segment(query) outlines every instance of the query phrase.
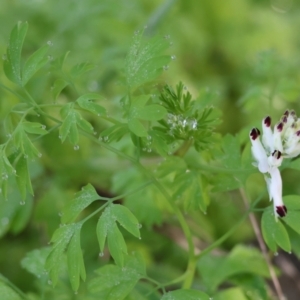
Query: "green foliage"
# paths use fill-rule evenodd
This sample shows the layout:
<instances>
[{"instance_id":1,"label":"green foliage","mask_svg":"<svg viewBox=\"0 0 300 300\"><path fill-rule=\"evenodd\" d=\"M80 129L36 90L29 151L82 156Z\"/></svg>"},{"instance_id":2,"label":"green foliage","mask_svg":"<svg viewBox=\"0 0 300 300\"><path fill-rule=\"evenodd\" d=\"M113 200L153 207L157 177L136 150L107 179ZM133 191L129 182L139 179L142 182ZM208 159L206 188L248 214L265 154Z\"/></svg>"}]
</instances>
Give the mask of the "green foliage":
<instances>
[{"instance_id":1,"label":"green foliage","mask_svg":"<svg viewBox=\"0 0 300 300\"><path fill-rule=\"evenodd\" d=\"M3 273L0 277L0 299L36 299L171 300L215 299L220 300L270 300L269 271L265 256L284 251L300 256L299 229L300 198L296 179L300 170L298 158L283 163L284 199L288 212L284 218L275 217L273 207L267 207L267 192L263 178L253 166L248 133L266 115L279 115L278 108L286 107L286 102L296 110L299 96L298 51L288 39L287 23L297 28L296 17L278 19L265 4L248 1L178 1L99 1L54 1L46 5L27 1L15 3L14 8L6 1L2 2L3 45L8 41L8 27L13 27L6 50L2 45L3 71L0 75L0 115L3 122L0 132L0 233L1 239L0 266ZM259 250L245 245L254 244L252 230L246 219L250 213L261 219L262 235L271 252L262 254ZM13 11L16 18L29 19L30 31L27 22L17 22L7 11ZM136 31L129 43L132 32L147 21L149 27ZM274 39L269 33L270 28L278 33ZM259 19L260 34L254 29Z\"/></svg>"}]
</instances>

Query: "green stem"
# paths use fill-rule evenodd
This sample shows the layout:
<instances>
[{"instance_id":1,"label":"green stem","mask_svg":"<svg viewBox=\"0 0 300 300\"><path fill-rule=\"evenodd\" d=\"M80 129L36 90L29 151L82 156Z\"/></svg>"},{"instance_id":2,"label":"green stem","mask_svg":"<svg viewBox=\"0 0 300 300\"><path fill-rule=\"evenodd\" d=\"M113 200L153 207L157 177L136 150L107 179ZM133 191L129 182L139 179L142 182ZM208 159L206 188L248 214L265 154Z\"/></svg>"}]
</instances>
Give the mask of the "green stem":
<instances>
[{"instance_id":1,"label":"green stem","mask_svg":"<svg viewBox=\"0 0 300 300\"><path fill-rule=\"evenodd\" d=\"M247 218L250 212L251 211L247 211L239 221L227 232L221 237L213 243L208 247L206 248L197 255L196 258L198 260L202 257L209 253L212 250L220 245L234 233L237 229Z\"/></svg>"}]
</instances>

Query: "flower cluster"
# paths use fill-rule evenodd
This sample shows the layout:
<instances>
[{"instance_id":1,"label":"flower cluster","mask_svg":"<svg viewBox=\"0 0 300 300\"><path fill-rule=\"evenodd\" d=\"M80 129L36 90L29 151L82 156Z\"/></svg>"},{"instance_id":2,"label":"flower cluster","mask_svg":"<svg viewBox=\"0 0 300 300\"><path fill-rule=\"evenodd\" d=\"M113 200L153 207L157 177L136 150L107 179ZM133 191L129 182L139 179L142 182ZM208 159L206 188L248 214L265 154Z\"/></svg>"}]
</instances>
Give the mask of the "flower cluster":
<instances>
[{"instance_id":1,"label":"flower cluster","mask_svg":"<svg viewBox=\"0 0 300 300\"><path fill-rule=\"evenodd\" d=\"M270 200L273 200L274 206L274 213L276 217L284 217L287 213L287 209L282 200L282 182L279 168L282 162L283 158L292 158L298 156L300 153L300 118L297 117L295 112L287 110L281 118L279 122L274 126L274 131L271 127L271 118L268 116L262 120L262 144L260 140L260 130L254 127L250 132L250 138L252 145L252 153L256 161L255 165L257 166L260 172L264 174L268 189Z\"/></svg>"}]
</instances>

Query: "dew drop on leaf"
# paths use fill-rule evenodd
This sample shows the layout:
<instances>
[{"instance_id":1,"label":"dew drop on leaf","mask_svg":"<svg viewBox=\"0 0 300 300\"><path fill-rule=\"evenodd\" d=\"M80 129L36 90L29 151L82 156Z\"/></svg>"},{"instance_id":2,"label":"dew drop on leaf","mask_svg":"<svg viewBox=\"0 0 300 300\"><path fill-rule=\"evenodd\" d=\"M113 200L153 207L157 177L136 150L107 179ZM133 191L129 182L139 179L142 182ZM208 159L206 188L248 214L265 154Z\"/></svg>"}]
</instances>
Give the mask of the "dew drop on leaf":
<instances>
[{"instance_id":1,"label":"dew drop on leaf","mask_svg":"<svg viewBox=\"0 0 300 300\"><path fill-rule=\"evenodd\" d=\"M79 148L79 145L75 145L74 148L75 151L79 150L80 146Z\"/></svg>"},{"instance_id":2,"label":"dew drop on leaf","mask_svg":"<svg viewBox=\"0 0 300 300\"><path fill-rule=\"evenodd\" d=\"M20 201L20 205L23 205L21 206L25 205L25 201Z\"/></svg>"},{"instance_id":3,"label":"dew drop on leaf","mask_svg":"<svg viewBox=\"0 0 300 300\"><path fill-rule=\"evenodd\" d=\"M103 251L102 253L101 251L99 254L99 257L103 257L104 255Z\"/></svg>"},{"instance_id":4,"label":"dew drop on leaf","mask_svg":"<svg viewBox=\"0 0 300 300\"><path fill-rule=\"evenodd\" d=\"M42 157L42 153L38 153L38 157L41 158Z\"/></svg>"},{"instance_id":5,"label":"dew drop on leaf","mask_svg":"<svg viewBox=\"0 0 300 300\"><path fill-rule=\"evenodd\" d=\"M49 40L48 42L47 40L47 45L52 46L53 46L53 42Z\"/></svg>"}]
</instances>

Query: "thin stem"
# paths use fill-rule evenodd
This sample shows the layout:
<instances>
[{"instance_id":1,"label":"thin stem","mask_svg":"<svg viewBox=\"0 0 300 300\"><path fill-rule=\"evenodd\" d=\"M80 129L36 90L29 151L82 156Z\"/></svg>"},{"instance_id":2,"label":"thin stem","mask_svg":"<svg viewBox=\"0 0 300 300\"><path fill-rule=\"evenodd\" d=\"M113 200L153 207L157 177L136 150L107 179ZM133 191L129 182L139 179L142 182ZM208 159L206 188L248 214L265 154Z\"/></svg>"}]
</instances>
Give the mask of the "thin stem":
<instances>
[{"instance_id":1,"label":"thin stem","mask_svg":"<svg viewBox=\"0 0 300 300\"><path fill-rule=\"evenodd\" d=\"M200 169L200 171L216 172L221 173L228 173L232 174L241 173L247 173L254 172L254 169L230 169L212 166L203 165L201 164L197 164L196 167Z\"/></svg>"},{"instance_id":2,"label":"thin stem","mask_svg":"<svg viewBox=\"0 0 300 300\"><path fill-rule=\"evenodd\" d=\"M272 281L279 300L285 300L285 299L281 286L277 277L273 266L269 257L267 249L260 231L258 223L253 212L249 212L249 218L251 223L257 240L265 260L268 266L271 278ZM239 190L246 208L248 211L249 209L249 201L245 191L242 187Z\"/></svg>"},{"instance_id":3,"label":"thin stem","mask_svg":"<svg viewBox=\"0 0 300 300\"><path fill-rule=\"evenodd\" d=\"M2 282L4 283L12 289L24 299L26 300L28 299L25 293L23 292L17 287L9 280L4 276L0 273L0 277Z\"/></svg>"},{"instance_id":4,"label":"thin stem","mask_svg":"<svg viewBox=\"0 0 300 300\"><path fill-rule=\"evenodd\" d=\"M242 218L228 231L221 237L209 246L199 253L196 257L197 260L209 253L212 250L220 245L232 235L245 220L248 216L249 214L249 210L248 212L244 214Z\"/></svg>"}]
</instances>

